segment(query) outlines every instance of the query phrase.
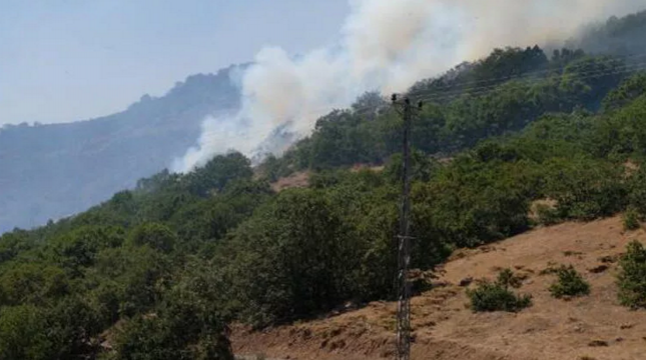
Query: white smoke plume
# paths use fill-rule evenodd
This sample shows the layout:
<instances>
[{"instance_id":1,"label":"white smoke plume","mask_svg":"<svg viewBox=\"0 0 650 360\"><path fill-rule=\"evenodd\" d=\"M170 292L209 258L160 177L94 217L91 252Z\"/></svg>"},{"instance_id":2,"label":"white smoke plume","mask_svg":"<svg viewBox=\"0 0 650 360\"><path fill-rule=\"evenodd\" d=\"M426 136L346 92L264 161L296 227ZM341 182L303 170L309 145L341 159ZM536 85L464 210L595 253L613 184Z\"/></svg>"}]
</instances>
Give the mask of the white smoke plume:
<instances>
[{"instance_id":1,"label":"white smoke plume","mask_svg":"<svg viewBox=\"0 0 650 360\"><path fill-rule=\"evenodd\" d=\"M197 146L188 150L184 157L175 160L173 171L185 172L203 164L216 154L232 148L251 156L268 135L280 125L286 125L286 130L301 136L309 134L318 118L335 108L346 108L360 95L367 91L379 91L385 95L404 91L416 81L439 74L462 61L470 61L487 55L494 47L560 44L587 23L602 20L612 15L622 15L645 8L644 0L350 0L351 11L340 32L339 42L307 53L298 57L292 57L281 48L271 47L261 49L255 58L254 63L242 76L242 109L232 117L206 119ZM273 147L276 152L284 151L289 144Z\"/></svg>"}]
</instances>

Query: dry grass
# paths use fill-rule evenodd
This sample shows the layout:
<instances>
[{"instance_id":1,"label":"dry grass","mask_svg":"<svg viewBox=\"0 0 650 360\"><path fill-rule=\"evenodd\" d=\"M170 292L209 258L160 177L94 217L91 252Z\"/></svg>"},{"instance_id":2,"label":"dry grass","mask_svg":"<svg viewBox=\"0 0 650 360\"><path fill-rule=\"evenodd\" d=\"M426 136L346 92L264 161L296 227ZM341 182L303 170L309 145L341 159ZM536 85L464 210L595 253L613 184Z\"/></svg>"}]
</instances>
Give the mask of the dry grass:
<instances>
[{"instance_id":1,"label":"dry grass","mask_svg":"<svg viewBox=\"0 0 650 360\"><path fill-rule=\"evenodd\" d=\"M645 310L631 311L618 304L614 275L616 267L614 263L629 241L636 238L645 244L645 224L633 232L622 232L620 216L588 223L567 223L536 229L481 249L463 249L446 264L439 280L449 282L447 286L434 288L412 299L412 325L415 341L412 346L412 359L512 360L640 359L645 357ZM232 339L235 352L242 354L266 353L270 357L321 360L365 360L390 358L394 350L395 303L373 302L365 307L320 320L275 328L262 332L250 332L244 327L234 326ZM475 314L466 308L469 301L465 294L465 288L458 285L465 278L496 278L495 268L515 268L522 277L521 291L533 294L533 306L517 314L497 312ZM555 277L539 274L550 265L572 264L592 286L591 295L568 302L553 298L547 289ZM590 271L603 264L613 264L606 268ZM308 328L309 336L303 336Z\"/></svg>"},{"instance_id":2,"label":"dry grass","mask_svg":"<svg viewBox=\"0 0 650 360\"><path fill-rule=\"evenodd\" d=\"M309 184L309 171L304 171L302 172L297 172L290 175L290 176L278 179L277 181L271 184L271 188L276 192L286 189L296 187L307 187Z\"/></svg>"}]
</instances>

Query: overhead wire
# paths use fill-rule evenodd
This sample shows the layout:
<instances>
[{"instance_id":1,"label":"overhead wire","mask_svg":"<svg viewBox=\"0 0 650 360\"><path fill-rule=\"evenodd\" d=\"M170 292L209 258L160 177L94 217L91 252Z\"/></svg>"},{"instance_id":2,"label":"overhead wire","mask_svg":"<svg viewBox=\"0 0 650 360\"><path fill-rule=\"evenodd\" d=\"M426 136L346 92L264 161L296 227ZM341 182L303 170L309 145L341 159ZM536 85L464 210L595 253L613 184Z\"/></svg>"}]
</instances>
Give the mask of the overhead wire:
<instances>
[{"instance_id":1,"label":"overhead wire","mask_svg":"<svg viewBox=\"0 0 650 360\"><path fill-rule=\"evenodd\" d=\"M473 97L491 93L494 90L505 84L505 81L488 86L473 86L465 88L449 93L441 94L438 90L425 93L413 98L414 101L434 101L466 96ZM567 74L557 73L560 78L578 80L604 76L636 72L645 68L645 62L624 64L613 71L606 71L600 70L570 73ZM246 134L240 134L235 137L227 134L222 137L213 137L212 135L222 134L222 131L216 130L217 131L205 132L201 136L210 137L210 140L202 142L201 145L211 145L219 141L247 140L260 135L270 135L269 131L247 131ZM526 73L522 73L521 76L506 77L511 80L523 79L531 82L522 84L509 85L509 89L526 89L530 87L530 83L540 82L549 79L544 77L526 79L531 72ZM330 107L325 107L305 113L300 116L319 116L338 109ZM377 106L374 105L355 109L358 112L368 110L376 110ZM384 101L389 102L388 97L381 97ZM503 77L494 79L505 79Z\"/></svg>"},{"instance_id":2,"label":"overhead wire","mask_svg":"<svg viewBox=\"0 0 650 360\"><path fill-rule=\"evenodd\" d=\"M480 87L473 87L446 94L432 93L427 96L415 97L414 100L430 101L466 95L481 94L488 93L497 88L501 87L505 83L500 83L492 86ZM621 67L615 71L594 71L590 72L566 74L562 75L562 79L579 79L579 80L597 77L620 74L628 72L634 72L645 68L645 63L641 64L636 64L626 65ZM509 85L511 89L524 88L528 88L531 83L525 83L523 84L517 84ZM523 79L531 82L541 82L549 78L532 78L530 79Z\"/></svg>"},{"instance_id":3,"label":"overhead wire","mask_svg":"<svg viewBox=\"0 0 650 360\"><path fill-rule=\"evenodd\" d=\"M494 77L486 79L473 81L474 80L469 80L461 82L455 82L452 84L440 87L437 87L437 91L442 91L469 84L473 85L482 84L488 82L496 82L500 83L512 79L520 78L526 76L540 76L556 74L561 75L558 71L559 69L546 69L544 70L535 70L499 77ZM617 57L599 60L599 64L605 64L615 62L620 62L624 59L627 58L646 57L646 53L638 53L634 54L629 54ZM408 95L417 95L423 92L431 92L430 88L421 90L407 91Z\"/></svg>"}]
</instances>

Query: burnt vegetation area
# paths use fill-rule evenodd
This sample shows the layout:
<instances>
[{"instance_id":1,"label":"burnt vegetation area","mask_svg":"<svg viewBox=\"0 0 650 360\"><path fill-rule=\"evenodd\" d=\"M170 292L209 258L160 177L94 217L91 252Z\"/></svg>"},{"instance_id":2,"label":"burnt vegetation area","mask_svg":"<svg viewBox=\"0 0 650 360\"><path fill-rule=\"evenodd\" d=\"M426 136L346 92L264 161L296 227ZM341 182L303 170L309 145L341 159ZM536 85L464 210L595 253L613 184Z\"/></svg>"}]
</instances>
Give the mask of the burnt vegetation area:
<instances>
[{"instance_id":1,"label":"burnt vegetation area","mask_svg":"<svg viewBox=\"0 0 650 360\"><path fill-rule=\"evenodd\" d=\"M262 176L255 176L249 159L238 153L218 155L202 167L183 175L164 171L138 182L133 190L125 190L82 213L29 231L17 229L0 236L0 359L231 359L227 323L238 321L260 327L319 316L349 301L358 303L394 297L395 256L398 222L400 119L379 97L369 94L349 109L336 110L319 120L312 135L296 143L283 157L268 157L257 169ZM483 60L457 68L444 76L415 84L409 94L427 101L413 125L413 173L411 226L414 239L412 267L426 270L442 262L455 248L476 246L519 234L537 224L528 216L533 200L552 199L555 204L544 213L555 221L574 220L584 221L628 211L638 218L645 212L645 74L626 55L588 55L586 51L562 49L549 55L537 47L498 49ZM512 295L506 283L485 284L477 297L476 310L520 310L532 304L529 298ZM631 249L620 276L622 304L631 307L646 306L640 295L639 248ZM299 170L311 170L310 186L273 193L270 182ZM350 172L347 168L358 163L385 165L383 170Z\"/></svg>"}]
</instances>

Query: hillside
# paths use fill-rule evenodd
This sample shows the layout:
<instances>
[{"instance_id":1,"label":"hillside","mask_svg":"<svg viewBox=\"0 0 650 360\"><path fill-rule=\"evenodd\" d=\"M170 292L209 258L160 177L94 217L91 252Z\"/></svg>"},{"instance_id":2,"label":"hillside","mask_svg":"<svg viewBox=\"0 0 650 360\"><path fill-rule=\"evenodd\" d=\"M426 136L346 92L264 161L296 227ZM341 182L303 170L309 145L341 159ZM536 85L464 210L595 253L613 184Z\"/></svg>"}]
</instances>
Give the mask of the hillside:
<instances>
[{"instance_id":1,"label":"hillside","mask_svg":"<svg viewBox=\"0 0 650 360\"><path fill-rule=\"evenodd\" d=\"M239 107L240 92L229 80L231 67L214 74L194 75L179 83L164 96L156 99L146 95L123 112L89 120L53 125L30 125L5 126L0 131L0 233L15 228L28 228L77 213L108 198L117 191L133 187L138 179L150 176L168 167L175 157L183 155L199 138L201 121L207 116L235 110ZM526 50L501 49L487 58L472 64L465 63L440 77L424 80L415 85L411 91L434 94L434 102L450 103L466 94L476 96L478 87L483 91L518 77L531 80L530 72L537 74L562 67L583 53L616 57L620 63L584 64L568 70L570 77L583 73L585 77L609 70L609 75L574 83L572 91L563 83L564 91L546 94L551 98L542 98L543 103L513 105L532 109L520 113L508 111L494 114L515 123L501 123L488 130L485 122L494 118L478 115L490 113L479 107L492 107L513 99L498 97L482 105L477 103L472 110L465 101L458 102L455 110L444 116L460 119L459 126L429 127L430 135L418 131L418 147L429 152L453 152L473 145L478 139L520 129L534 118L548 111L570 111L577 105L593 110L598 109L600 98L618 82L622 76L639 69L637 65L645 60L645 11L591 25L564 44L549 45L545 56L537 46ZM351 165L358 162L380 163L393 153L393 148L369 150L389 140L364 134L373 144L361 142L351 149L351 144L340 144L338 156L346 161L330 159L327 163L313 166ZM542 82L526 91L517 83L506 91L517 97L529 99L550 86ZM593 88L589 97L574 99L585 86ZM433 141L448 135L455 137L453 142ZM441 120L434 111L430 116L433 122ZM304 158L298 168L311 166ZM567 101L556 101L558 97L568 97ZM315 153L325 153L329 149L318 149Z\"/></svg>"},{"instance_id":2,"label":"hillside","mask_svg":"<svg viewBox=\"0 0 650 360\"><path fill-rule=\"evenodd\" d=\"M412 324L415 340L412 346L412 360L434 359L449 360L453 359L482 360L491 359L514 360L640 359L645 357L645 311L630 311L617 305L615 278L618 258L629 241L635 239L645 242L645 228L630 232L623 231L620 216L585 223L567 223L534 230L472 250L460 250L436 270L442 275L435 281L439 287L412 298ZM234 352L243 355L264 354L270 358L309 360L368 360L392 358L394 349L394 318L396 302L371 302L363 308L324 318L283 326L260 332L251 332L242 326L236 327L231 338ZM519 291L532 294L535 305L518 313L473 313L467 306L469 302L464 287L459 285L463 279L495 278L499 269L507 267L526 278ZM553 298L547 289L555 278L552 274L544 274L544 270L553 265L572 264L593 287L589 296L568 301ZM603 346L589 345L596 340L605 341Z\"/></svg>"},{"instance_id":3,"label":"hillside","mask_svg":"<svg viewBox=\"0 0 650 360\"><path fill-rule=\"evenodd\" d=\"M82 359L92 355L106 359L232 359L232 353L268 352L275 355L320 356L348 358L352 355L385 356L391 350L397 218L399 156L391 156L382 167L317 169L298 174L272 188L273 162L254 170L244 155L233 153L218 156L186 175L164 172L139 181L135 189L118 192L111 199L80 214L30 231L18 230L0 235L0 358ZM645 220L645 74L634 74L604 97L602 111L546 114L510 136L488 138L440 163L420 150L414 151L411 226L414 237L412 267L426 271L444 263L446 272L433 272L449 284L415 298L416 355L443 348L449 356L519 358L532 331L559 345L543 348L562 352L570 347L593 354L584 341L607 341L608 348L617 349L619 336L630 351L637 351L638 313L627 307L645 307L637 276L630 284L632 303L621 303L613 296L621 291L612 282L613 266L596 275L584 271L599 265L597 257L620 253L630 234L642 238L644 231L620 236L621 221L630 229ZM467 300L457 284L464 277L494 276L498 266L533 271L521 289L532 294L532 306L517 313L473 314L463 307ZM564 312L549 313L548 278L537 273L551 261L574 263L592 285L592 295L558 305ZM586 331L567 344L553 338L570 330L564 318L559 324L548 320L569 313ZM630 330L601 325L611 315L631 323ZM633 258L633 267L644 277L645 254ZM226 324L239 324L268 331L247 333L237 327L231 333ZM490 330L496 326L518 342L505 343ZM328 319L328 314L368 304L365 308ZM339 138L323 137L317 140L327 148ZM313 336L326 330L332 341ZM596 304L608 310L592 316ZM275 159L289 165L295 157ZM286 348L293 338L296 352ZM529 230L568 221L573 223ZM468 345L468 337L483 339ZM308 142L322 136L318 131Z\"/></svg>"},{"instance_id":4,"label":"hillside","mask_svg":"<svg viewBox=\"0 0 650 360\"><path fill-rule=\"evenodd\" d=\"M28 228L46 223L50 219L56 219L74 214L100 202L119 190L133 187L138 179L149 176L169 166L175 157L182 156L187 149L194 144L200 133L200 124L206 116L237 110L239 101L239 91L230 80L230 69L223 69L215 74L201 74L188 77L184 82L180 82L164 96L156 99L146 95L122 112L90 120L62 124L42 125L7 125L0 130L0 234L15 227Z\"/></svg>"},{"instance_id":5,"label":"hillside","mask_svg":"<svg viewBox=\"0 0 650 360\"><path fill-rule=\"evenodd\" d=\"M239 151L216 155L203 165L181 175L164 170L140 180L85 211L30 230L15 229L0 235L0 358L38 360L88 359L117 360L232 360L234 352L270 351L282 357L291 338L299 356L318 356L322 345L331 357L353 355L386 356L390 350L395 281L400 189L402 119L377 94L367 93L348 109L339 109L319 118L312 134L297 142L282 156L269 156L257 165ZM560 49L547 53L533 45L523 48L499 48L463 71L465 78L425 81L408 93L415 100L427 99L413 124L410 233L414 238L412 250L413 285L424 294L416 298L416 350L421 354L446 345L447 356L518 358L528 346L560 356L570 348L593 353L582 341L607 341L607 351L619 349L618 336L636 352L639 326L635 323L621 335L601 323L615 315L623 319L641 314L645 306L645 250L636 241L617 262L626 270L622 282L612 283L613 266L593 274L586 270L598 266L598 256L621 253L629 235L644 237L644 231L620 235L620 226L634 230L646 222L646 90L645 61L625 56L590 55L581 50ZM551 300L545 287L553 276L538 273L549 261L572 262L591 284L592 294L567 301ZM470 283L473 310L490 312L479 315L468 312L460 278L494 276L498 267L511 267L520 274L532 271L520 290L507 272L499 272L500 283ZM564 317L578 304L584 304L570 314L585 331L566 344L556 339L568 326ZM441 98L427 92L446 86L456 87L452 97ZM492 330L494 326L518 342L505 344ZM584 292L584 283L572 279L568 290ZM332 341L311 336L327 329ZM532 344L531 333L545 334L542 342ZM605 307L607 312L592 314L595 305ZM561 312L549 313L553 302ZM514 296L513 290L533 296ZM491 85L478 88L487 79Z\"/></svg>"}]
</instances>

